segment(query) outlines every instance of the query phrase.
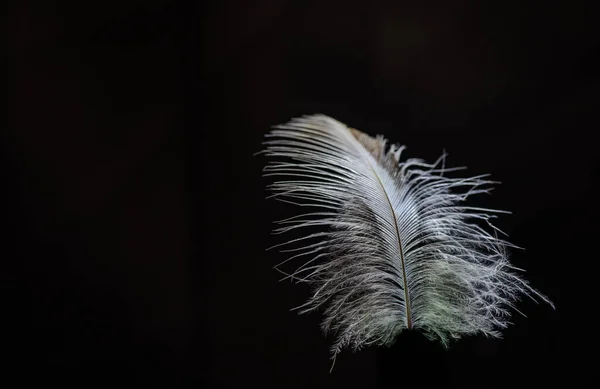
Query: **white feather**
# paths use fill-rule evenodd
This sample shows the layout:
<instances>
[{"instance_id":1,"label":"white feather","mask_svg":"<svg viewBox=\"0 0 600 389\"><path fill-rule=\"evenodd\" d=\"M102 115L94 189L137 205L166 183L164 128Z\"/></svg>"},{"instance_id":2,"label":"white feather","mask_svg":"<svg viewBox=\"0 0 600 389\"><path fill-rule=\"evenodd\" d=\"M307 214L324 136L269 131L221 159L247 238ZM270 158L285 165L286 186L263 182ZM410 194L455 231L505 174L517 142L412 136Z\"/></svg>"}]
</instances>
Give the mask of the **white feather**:
<instances>
[{"instance_id":1,"label":"white feather","mask_svg":"<svg viewBox=\"0 0 600 389\"><path fill-rule=\"evenodd\" d=\"M333 359L345 347L357 350L366 345L391 345L404 329L420 329L428 338L438 340L447 347L450 340L477 333L499 338L499 330L507 326L510 312L520 295L537 296L551 305L551 301L536 291L517 275L507 259L506 249L513 245L498 238L490 219L500 211L470 207L463 204L468 196L489 191L493 183L484 176L451 179L444 174L457 169L445 169L445 154L432 165L417 159L400 160L404 147L392 145L386 150L386 140L380 136L373 138L324 115L313 115L294 119L283 125L275 126L268 136L264 153L275 160L264 168L264 175L278 178L270 187L274 198L317 210L282 221L277 233L314 226L328 227L325 232L315 232L282 244L301 243L300 247L290 250L297 253L287 261L308 256L309 260L286 277L313 285L313 296L299 309L302 314L324 307L323 331L336 335L331 351Z\"/></svg>"}]
</instances>

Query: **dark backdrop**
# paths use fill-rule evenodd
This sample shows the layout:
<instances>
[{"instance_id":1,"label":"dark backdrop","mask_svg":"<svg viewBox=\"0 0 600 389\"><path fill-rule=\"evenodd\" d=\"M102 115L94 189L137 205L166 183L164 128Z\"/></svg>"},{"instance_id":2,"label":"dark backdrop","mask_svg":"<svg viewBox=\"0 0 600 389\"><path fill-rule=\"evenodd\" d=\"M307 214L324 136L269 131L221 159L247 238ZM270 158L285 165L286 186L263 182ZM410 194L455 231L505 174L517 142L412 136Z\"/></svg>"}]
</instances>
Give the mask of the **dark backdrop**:
<instances>
[{"instance_id":1,"label":"dark backdrop","mask_svg":"<svg viewBox=\"0 0 600 389\"><path fill-rule=\"evenodd\" d=\"M593 350L596 306L593 301L598 215L597 203L600 70L600 44L597 14L583 1L426 2L254 1L173 2L172 1L18 2L8 11L9 123L2 135L2 172L5 200L2 271L5 330L2 350L11 361L2 368L25 384L35 381L88 387L101 384L172 388L183 387L229 388L262 386L289 388L394 386L440 384L450 387L476 388L555 384L563 380L577 388L590 368L583 352ZM341 354L331 375L327 340L318 332L319 315L297 316L288 309L305 301L309 294L305 287L280 282L272 267L284 258L265 248L280 241L269 234L273 221L296 210L265 199L262 156L253 156L270 126L300 115L322 112L370 134L379 133L408 146L407 155L432 160L447 149L451 166L466 165L472 174L489 173L503 184L489 197L477 200L479 204L514 211L497 222L514 243L527 249L512 253L513 264L527 270L526 278L555 302L557 310L525 300L519 306L528 317L515 316L502 341L468 337L446 351L413 333L403 334L393 349Z\"/></svg>"}]
</instances>

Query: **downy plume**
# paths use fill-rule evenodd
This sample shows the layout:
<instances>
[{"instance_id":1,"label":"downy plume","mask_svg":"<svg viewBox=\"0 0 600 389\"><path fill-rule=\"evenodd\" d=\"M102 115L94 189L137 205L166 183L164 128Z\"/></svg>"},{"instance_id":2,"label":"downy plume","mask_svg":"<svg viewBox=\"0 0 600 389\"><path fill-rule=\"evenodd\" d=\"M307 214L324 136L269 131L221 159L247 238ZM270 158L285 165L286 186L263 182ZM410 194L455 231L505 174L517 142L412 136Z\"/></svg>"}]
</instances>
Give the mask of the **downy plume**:
<instances>
[{"instance_id":1,"label":"downy plume","mask_svg":"<svg viewBox=\"0 0 600 389\"><path fill-rule=\"evenodd\" d=\"M374 138L325 115L309 115L274 127L267 137L263 154L272 159L264 169L263 176L274 176L276 181L268 186L274 198L299 205L308 212L279 222L275 234L308 228L309 232L275 247L293 245L292 256L276 268L286 275L285 279L308 283L313 287L312 297L298 309L302 314L322 308L324 317L322 327L326 334L331 333L336 337L331 347L332 359L344 348L356 350L369 345L390 346L404 329L420 329L429 340L438 340L447 348L451 340L477 333L500 338L500 330L509 324L510 311L521 295L540 298L552 306L551 301L529 286L507 259L507 249L514 246L498 237L499 230L489 222L501 211L467 206L463 202L471 195L490 192L493 182L486 179L487 175L465 178L451 178L445 174L458 170L445 167L445 154L432 164L416 159L400 160L405 146L391 145L380 135ZM281 265L303 260L293 273L283 272ZM321 231L309 231L315 227L321 227Z\"/></svg>"}]
</instances>

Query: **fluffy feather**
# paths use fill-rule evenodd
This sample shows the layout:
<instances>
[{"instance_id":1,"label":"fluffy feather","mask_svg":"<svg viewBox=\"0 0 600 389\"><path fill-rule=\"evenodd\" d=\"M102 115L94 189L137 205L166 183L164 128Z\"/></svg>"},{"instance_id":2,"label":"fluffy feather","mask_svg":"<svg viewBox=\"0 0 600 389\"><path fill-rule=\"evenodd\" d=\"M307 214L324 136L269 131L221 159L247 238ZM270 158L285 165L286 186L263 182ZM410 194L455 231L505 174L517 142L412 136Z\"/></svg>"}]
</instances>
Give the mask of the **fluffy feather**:
<instances>
[{"instance_id":1,"label":"fluffy feather","mask_svg":"<svg viewBox=\"0 0 600 389\"><path fill-rule=\"evenodd\" d=\"M292 273L283 273L290 279L311 284L314 288L312 297L298 309L303 313L324 308L323 331L336 335L331 350L333 359L345 347L357 350L369 344L390 346L402 331L411 328L421 330L431 340L438 340L447 347L450 340L477 333L499 338L501 329L507 326L511 310L520 296L538 297L552 305L549 299L539 293L517 274L507 259L506 249L513 245L497 237L498 230L489 221L500 211L470 207L463 203L468 196L489 192L493 183L482 176L452 179L444 174L458 169L444 168L445 154L432 164L416 159L400 160L404 146L390 145L381 135L374 138L324 115L312 115L294 119L283 125L275 126L268 136L263 153L274 159L264 168L264 175L277 178L269 187L274 198L306 207L314 207L315 211L281 221L276 233L319 226L328 228L324 231L308 233L303 237L278 245L299 244L293 251L298 253L283 263L299 258L310 258Z\"/></svg>"}]
</instances>

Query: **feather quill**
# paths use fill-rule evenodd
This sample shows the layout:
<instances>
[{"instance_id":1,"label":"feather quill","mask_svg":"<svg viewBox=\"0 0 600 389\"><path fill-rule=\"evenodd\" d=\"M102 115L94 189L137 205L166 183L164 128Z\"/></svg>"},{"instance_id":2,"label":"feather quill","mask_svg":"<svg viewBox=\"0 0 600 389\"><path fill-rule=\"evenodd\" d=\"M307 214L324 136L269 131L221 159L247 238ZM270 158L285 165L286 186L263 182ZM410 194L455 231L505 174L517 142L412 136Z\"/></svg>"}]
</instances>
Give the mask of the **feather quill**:
<instances>
[{"instance_id":1,"label":"feather quill","mask_svg":"<svg viewBox=\"0 0 600 389\"><path fill-rule=\"evenodd\" d=\"M507 260L507 249L515 246L497 236L500 232L490 221L501 211L471 207L464 203L469 196L489 192L494 182L487 179L487 175L464 178L450 178L445 174L457 170L445 167L445 154L432 164L419 159L401 159L404 146L391 145L381 136L372 137L327 116L318 114L300 117L274 127L267 136L262 153L272 159L264 169L263 175L277 178L269 186L271 197L315 210L279 222L282 226L273 232L280 233L316 227L326 227L325 231L311 232L276 246L297 245L293 256L276 267L289 279L310 284L313 288L312 297L298 309L302 314L323 308L322 330L336 335L330 350L333 358L346 347L355 350L371 345L390 346L404 329L418 329L430 340L438 340L447 348L451 340L477 333L500 338L500 330L509 324L510 312L521 295L542 299L553 307L552 302L529 285ZM294 272L288 273L280 269L283 264L309 256Z\"/></svg>"}]
</instances>

